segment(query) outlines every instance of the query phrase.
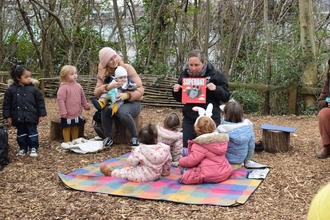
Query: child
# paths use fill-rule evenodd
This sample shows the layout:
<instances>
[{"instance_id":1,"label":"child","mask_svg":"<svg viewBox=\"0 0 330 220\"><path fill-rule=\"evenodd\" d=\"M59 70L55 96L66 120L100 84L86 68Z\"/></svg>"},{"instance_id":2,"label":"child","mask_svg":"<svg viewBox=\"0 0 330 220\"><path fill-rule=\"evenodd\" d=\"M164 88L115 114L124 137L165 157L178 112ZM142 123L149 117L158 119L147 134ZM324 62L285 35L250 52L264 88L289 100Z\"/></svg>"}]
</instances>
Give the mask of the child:
<instances>
[{"instance_id":1,"label":"child","mask_svg":"<svg viewBox=\"0 0 330 220\"><path fill-rule=\"evenodd\" d=\"M193 126L197 136L194 140L188 140L188 156L183 157L179 160L179 164L182 175L180 182L184 184L200 184L205 182L212 183L216 183L221 182L229 178L232 172L232 168L225 156L228 144L229 138L228 134L215 133L216 125L211 117L212 113L211 109L211 115L200 115Z\"/></svg>"},{"instance_id":2,"label":"child","mask_svg":"<svg viewBox=\"0 0 330 220\"><path fill-rule=\"evenodd\" d=\"M90 106L87 102L82 86L76 82L77 78L77 71L76 67L70 65L66 65L61 68L60 75L60 79L61 83L57 93L57 98L60 116L61 118L61 125L63 129L63 134L64 142L68 142L78 138L79 130L79 126L83 124L83 119L80 117L82 113L82 107L86 110L90 110Z\"/></svg>"},{"instance_id":3,"label":"child","mask_svg":"<svg viewBox=\"0 0 330 220\"><path fill-rule=\"evenodd\" d=\"M43 121L43 120L46 115L46 111L44 99L39 89L33 85L33 81L38 84L38 80L31 79L31 70L27 66L21 65L16 65L11 70L10 75L12 79L8 81L9 88L5 92L3 104L3 116L9 124L16 126L17 130L17 141L20 149L16 156L24 156L30 148L30 157L38 157L37 153L39 146L37 124Z\"/></svg>"},{"instance_id":4,"label":"child","mask_svg":"<svg viewBox=\"0 0 330 220\"><path fill-rule=\"evenodd\" d=\"M178 162L179 160L182 156L182 149L183 145L182 140L182 134L180 125L181 125L179 116L175 113L173 112L168 115L164 120L163 125L158 124L157 126L158 134L158 142L160 142L169 145L172 158L172 165L174 166L178 166Z\"/></svg>"},{"instance_id":5,"label":"child","mask_svg":"<svg viewBox=\"0 0 330 220\"><path fill-rule=\"evenodd\" d=\"M243 165L249 168L262 168L267 166L252 161L252 157L254 154L255 144L255 140L253 128L253 123L249 120L243 118L243 109L241 105L237 102L233 101L234 102L228 102L224 108L224 116L220 124L217 128L217 132L223 133L227 133L229 135L230 139L228 146L228 149L226 153L226 157L231 165L235 168L241 167L242 163Z\"/></svg>"},{"instance_id":6,"label":"child","mask_svg":"<svg viewBox=\"0 0 330 220\"><path fill-rule=\"evenodd\" d=\"M106 77L104 81L107 83L111 83L113 79L114 80L118 82L122 83L122 86L117 89L117 88L112 89L108 92L101 95L99 99L93 99L92 102L95 108L100 111L101 110L108 104L109 100L111 104L107 109L106 113L108 116L112 116L117 112L119 107L124 104L124 101L117 101L118 97L118 94L121 93L122 95L126 95L125 91L132 91L136 90L137 86L134 82L127 78L127 72L125 68L121 66L118 66L115 71L115 75L114 79L110 76Z\"/></svg>"},{"instance_id":7,"label":"child","mask_svg":"<svg viewBox=\"0 0 330 220\"><path fill-rule=\"evenodd\" d=\"M112 169L104 164L100 165L100 171L106 176L111 176L120 178L135 182L144 182L153 181L158 179L162 176L166 176L170 174L171 161L172 159L170 152L170 148L168 145L161 143L157 143L157 130L156 126L149 124L141 129L139 133L139 137L140 145L134 149L133 149L131 154L128 158L126 166L122 168L118 169Z\"/></svg>"}]
</instances>

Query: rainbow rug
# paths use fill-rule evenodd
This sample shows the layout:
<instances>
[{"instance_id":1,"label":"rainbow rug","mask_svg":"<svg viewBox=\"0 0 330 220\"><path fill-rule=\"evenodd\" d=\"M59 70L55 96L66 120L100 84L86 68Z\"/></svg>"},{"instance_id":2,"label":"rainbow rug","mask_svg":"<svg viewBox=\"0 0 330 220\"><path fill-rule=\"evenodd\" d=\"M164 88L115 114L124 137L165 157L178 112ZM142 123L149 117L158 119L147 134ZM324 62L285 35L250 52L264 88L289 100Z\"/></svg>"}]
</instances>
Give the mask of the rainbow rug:
<instances>
[{"instance_id":1,"label":"rainbow rug","mask_svg":"<svg viewBox=\"0 0 330 220\"><path fill-rule=\"evenodd\" d=\"M68 174L57 173L60 179L66 187L77 190L88 192L93 192L102 193L119 196L124 196L144 199L161 200L189 204L205 204L221 206L232 206L244 204L258 187L262 183L263 179L251 179L245 178L250 170L243 168L234 170L232 176L226 181L216 184L184 185L179 182L180 174L179 168L172 167L170 175L153 182L137 183L124 180L119 178L103 176L99 170L100 164L106 164L116 168L122 167L125 163L130 153L127 153L117 158L112 158L97 164L93 164Z\"/></svg>"}]
</instances>

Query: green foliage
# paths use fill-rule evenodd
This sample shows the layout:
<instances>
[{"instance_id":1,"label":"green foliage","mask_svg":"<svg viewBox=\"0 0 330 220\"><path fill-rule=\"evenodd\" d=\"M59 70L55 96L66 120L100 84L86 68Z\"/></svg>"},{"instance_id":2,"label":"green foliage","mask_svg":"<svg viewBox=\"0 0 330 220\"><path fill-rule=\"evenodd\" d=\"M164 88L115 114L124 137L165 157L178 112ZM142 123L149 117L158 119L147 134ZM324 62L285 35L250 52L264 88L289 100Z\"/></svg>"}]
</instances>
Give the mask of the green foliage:
<instances>
[{"instance_id":1,"label":"green foliage","mask_svg":"<svg viewBox=\"0 0 330 220\"><path fill-rule=\"evenodd\" d=\"M255 114L260 114L259 107L261 100L257 91L253 90L241 89L237 89L231 92L231 98L238 102L242 105L245 114L250 114L254 113Z\"/></svg>"}]
</instances>

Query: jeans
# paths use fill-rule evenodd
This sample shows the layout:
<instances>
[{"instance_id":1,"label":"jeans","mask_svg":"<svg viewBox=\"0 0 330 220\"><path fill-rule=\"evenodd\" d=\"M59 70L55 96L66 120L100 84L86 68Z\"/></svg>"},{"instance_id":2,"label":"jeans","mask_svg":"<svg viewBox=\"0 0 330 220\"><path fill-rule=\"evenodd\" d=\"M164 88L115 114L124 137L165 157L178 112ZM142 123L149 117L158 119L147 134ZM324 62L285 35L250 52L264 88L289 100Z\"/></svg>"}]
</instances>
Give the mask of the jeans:
<instances>
[{"instance_id":1,"label":"jeans","mask_svg":"<svg viewBox=\"0 0 330 220\"><path fill-rule=\"evenodd\" d=\"M136 137L138 137L138 133L134 120L135 116L136 117L140 114L142 107L141 103L140 101L136 101L134 102L128 102L122 105L118 110L116 114L116 115L119 119L125 126L128 130L130 132L131 138ZM103 133L105 137L112 137L112 123L114 118L112 117L107 117L106 114L107 107L101 111L101 121L102 125Z\"/></svg>"}]
</instances>

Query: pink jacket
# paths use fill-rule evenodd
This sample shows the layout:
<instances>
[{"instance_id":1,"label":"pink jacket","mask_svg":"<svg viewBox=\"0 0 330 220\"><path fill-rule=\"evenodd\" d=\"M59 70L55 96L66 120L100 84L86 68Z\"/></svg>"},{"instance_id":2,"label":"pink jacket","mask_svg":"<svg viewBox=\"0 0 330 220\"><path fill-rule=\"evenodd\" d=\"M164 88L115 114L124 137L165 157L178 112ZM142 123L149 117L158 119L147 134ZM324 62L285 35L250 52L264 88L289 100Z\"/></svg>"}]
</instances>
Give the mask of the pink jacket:
<instances>
[{"instance_id":1,"label":"pink jacket","mask_svg":"<svg viewBox=\"0 0 330 220\"><path fill-rule=\"evenodd\" d=\"M178 166L178 162L179 160L182 156L183 141L182 139L183 135L181 131L175 131L169 130L163 127L163 126L159 124L157 125L158 133L158 142L160 142L166 144L170 146L170 150L172 158L172 165L174 166Z\"/></svg>"},{"instance_id":2,"label":"pink jacket","mask_svg":"<svg viewBox=\"0 0 330 220\"><path fill-rule=\"evenodd\" d=\"M141 144L133 150L131 154L128 158L127 163L125 167L120 169L114 169L111 174L111 176L120 178L135 182L144 182L153 181L158 179L162 176L166 176L170 174L171 162L172 158L170 152L170 146L160 143L153 145L149 145Z\"/></svg>"},{"instance_id":3,"label":"pink jacket","mask_svg":"<svg viewBox=\"0 0 330 220\"><path fill-rule=\"evenodd\" d=\"M63 82L65 83L61 83L57 93L57 100L59 108L59 111L60 115L66 115L67 120L68 119L72 119L77 117L81 115L82 113L82 107L84 107L84 109L89 110L90 108L89 104L87 102L82 86L78 83L69 83Z\"/></svg>"},{"instance_id":4,"label":"pink jacket","mask_svg":"<svg viewBox=\"0 0 330 220\"><path fill-rule=\"evenodd\" d=\"M232 168L225 156L227 150L229 138L228 134L222 133L210 133L208 134L204 134L197 137L193 140L188 140L188 149L189 155L180 159L179 162L179 166L189 168L182 176L180 182L186 184L200 184L204 182L212 183L216 183L221 182L229 178L232 172Z\"/></svg>"}]
</instances>

